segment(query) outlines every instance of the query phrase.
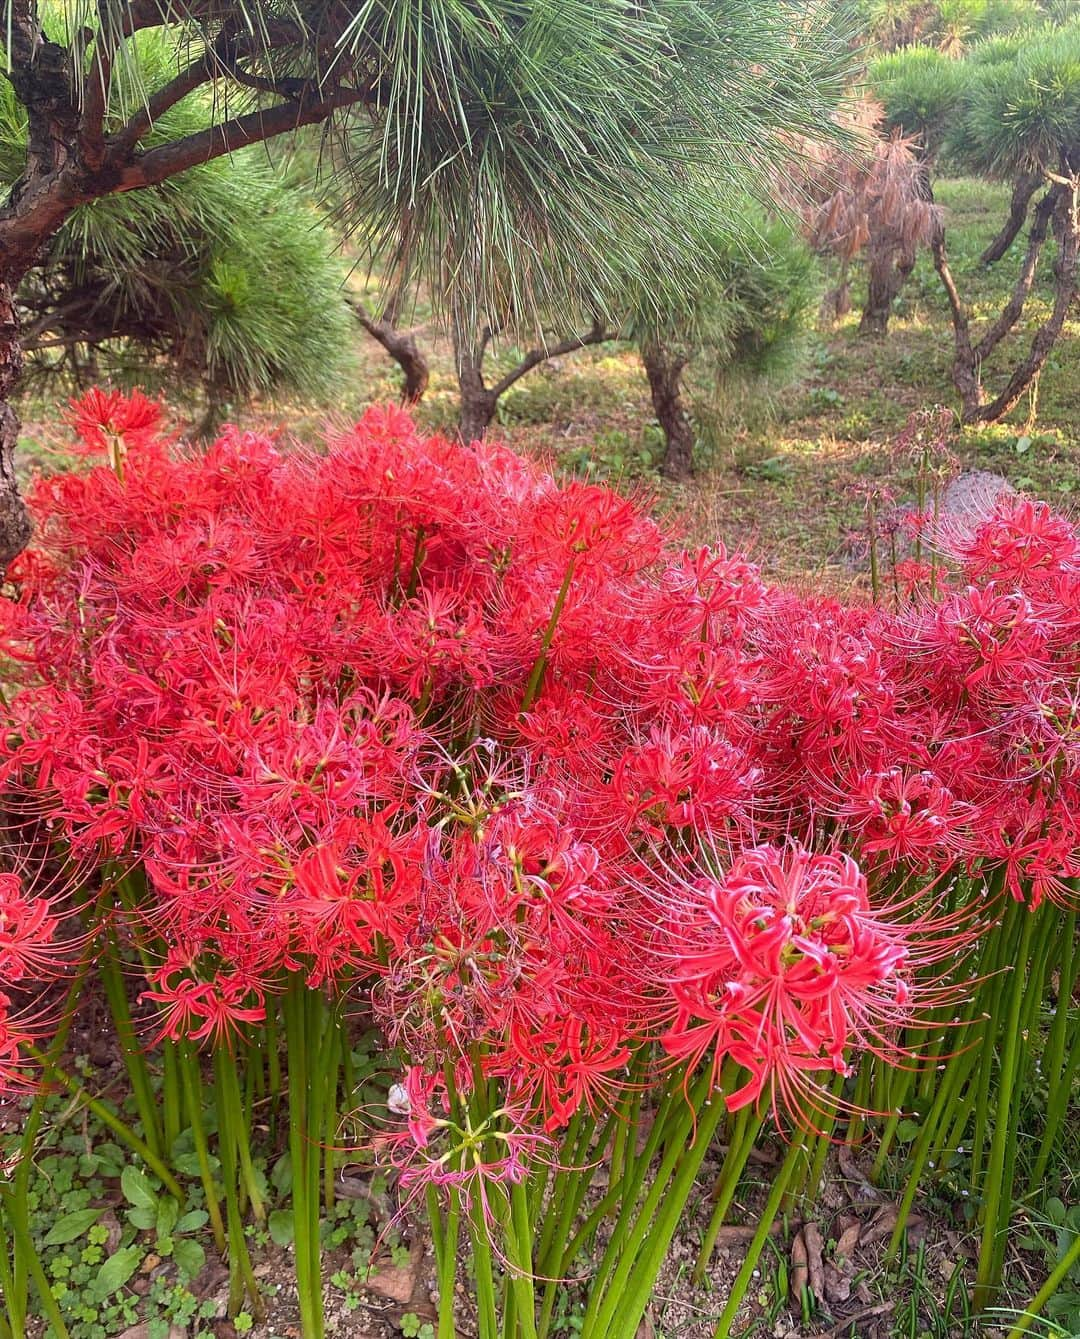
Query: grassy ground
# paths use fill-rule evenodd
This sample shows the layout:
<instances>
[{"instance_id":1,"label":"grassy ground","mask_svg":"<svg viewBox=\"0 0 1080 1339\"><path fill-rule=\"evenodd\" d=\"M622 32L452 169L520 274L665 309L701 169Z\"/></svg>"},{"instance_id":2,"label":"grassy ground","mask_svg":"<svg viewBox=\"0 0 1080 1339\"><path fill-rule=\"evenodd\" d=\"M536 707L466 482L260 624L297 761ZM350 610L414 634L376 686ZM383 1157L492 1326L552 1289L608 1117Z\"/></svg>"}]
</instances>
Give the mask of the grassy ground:
<instances>
[{"instance_id":1,"label":"grassy ground","mask_svg":"<svg viewBox=\"0 0 1080 1339\"><path fill-rule=\"evenodd\" d=\"M858 310L810 338L800 380L776 397L770 419L755 404L732 404L704 425L699 478L674 499L696 537L718 537L749 549L770 573L787 578L816 577L837 585L851 581L851 537L861 529L860 486L873 482L892 488L900 501L914 497L914 468L891 453L888 445L913 410L956 403L949 375L953 342L945 299L928 254L922 256L901 297L887 338L873 341L858 336ZM568 468L605 477L659 483L654 469L662 442L637 358L629 347L611 346L581 352L532 372L504 397L497 432L523 450L552 453ZM1034 424L1025 401L1004 425L963 433L954 447L964 468L997 471L1021 488L1067 508L1080 481L1080 320L1077 310L1043 372ZM981 271L977 258L1003 218L1008 193L979 181L956 180L940 183L938 197L946 211L950 254L963 294L980 322L998 311L1017 271L1021 242L995 267ZM456 390L449 347L436 339L422 307L416 314L420 342L432 355L432 385L417 416L432 427L450 428L456 415ZM358 339L356 384L343 389L346 412L397 394L396 370L373 340ZM1048 257L1025 316L1026 328L1006 344L1005 358L1025 346L1033 327L1046 313L1050 291ZM1001 386L1002 357L986 373L987 388ZM492 366L512 364L519 351L504 348ZM304 430L316 428L316 416L305 419ZM853 295L857 309L862 295L858 280Z\"/></svg>"},{"instance_id":2,"label":"grassy ground","mask_svg":"<svg viewBox=\"0 0 1080 1339\"><path fill-rule=\"evenodd\" d=\"M953 340L945 298L926 252L901 295L887 338L867 341L857 331L862 276L856 278L853 313L810 336L799 379L774 397L769 415L759 403L729 403L702 420L698 478L688 488L666 491L655 471L662 443L635 351L619 344L588 350L543 365L521 380L502 400L496 433L519 449L553 455L564 468L622 482L645 484L674 505L694 539L715 539L748 549L772 576L844 586L860 578L857 558L866 485L887 486L901 502L914 498L914 467L888 448L911 411L956 403L949 376ZM963 468L997 471L1018 487L1068 509L1080 482L1080 314L1077 309L1043 372L1035 420L1025 401L1004 425L963 432L954 447ZM954 272L979 324L998 312L1017 272L1022 239L998 265L982 271L977 258L1004 216L1008 192L976 180L940 182ZM432 383L416 417L428 428L451 429L457 415L457 393L450 347L438 337L423 302L413 314L418 340L431 359ZM400 376L384 351L357 326L355 376L341 391L339 410L350 417L373 401L397 398ZM986 373L987 388L1000 388L1005 361L1017 355L1047 310L1051 287L1048 255L1021 324ZM241 422L277 426L308 440L317 440L326 412L290 406L243 408L235 415ZM57 440L47 416L27 411L25 459L39 460L41 442ZM517 361L521 351L505 346L490 360L488 378Z\"/></svg>"}]
</instances>

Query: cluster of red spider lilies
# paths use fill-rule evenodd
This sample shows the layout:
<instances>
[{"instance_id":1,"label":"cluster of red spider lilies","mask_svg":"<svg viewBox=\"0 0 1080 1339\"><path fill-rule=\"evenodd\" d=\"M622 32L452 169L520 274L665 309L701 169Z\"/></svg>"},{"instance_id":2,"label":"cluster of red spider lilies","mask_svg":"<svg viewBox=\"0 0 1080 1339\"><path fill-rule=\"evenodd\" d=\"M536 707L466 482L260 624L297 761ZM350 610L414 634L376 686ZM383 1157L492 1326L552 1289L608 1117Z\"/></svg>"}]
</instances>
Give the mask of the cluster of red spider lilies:
<instances>
[{"instance_id":1,"label":"cluster of red spider lilies","mask_svg":"<svg viewBox=\"0 0 1080 1339\"><path fill-rule=\"evenodd\" d=\"M390 1162L403 1205L427 1205L439 1274L439 1339L454 1335L454 1270L469 1243L480 1336L547 1336L558 1291L573 1277L584 1298L583 1339L633 1339L671 1236L718 1130L729 1150L718 1227L754 1141L796 1126L771 1199L812 1194L837 1123L884 1158L902 1112L924 1101L909 1186L964 1145L987 1226L978 1279L984 1304L1000 1278L1019 1088L1031 1066L1019 1025L1046 1036L1048 1158L1077 1062L1065 1023L1076 968L1074 879L1080 872L1080 533L1044 507L1016 499L934 541L946 558L902 564L903 596L887 605L846 603L766 585L754 567L720 547L687 552L640 500L553 474L499 446L426 439L400 411L374 410L314 455L230 428L203 454L169 440L158 406L142 397L92 392L75 406L74 426L91 467L38 480L32 494L36 542L10 569L1 606L8 866L0 881L0 1085L40 1090L61 1075L65 1039L86 978L102 981L139 1112L128 1142L165 1179L177 1135L218 1147L222 1172L201 1175L214 1229L234 1271L233 1305L256 1291L242 1225L267 1211L253 1167L252 1099L268 1095L289 1108L299 1305L307 1339L322 1335L318 1221L343 1144ZM357 1075L349 1040L360 1026L379 1030L384 1073ZM205 1084L219 1109L213 1132L202 1123ZM735 1287L716 1333L725 1335L742 1297ZM606 1161L608 1192L591 1184Z\"/></svg>"}]
</instances>

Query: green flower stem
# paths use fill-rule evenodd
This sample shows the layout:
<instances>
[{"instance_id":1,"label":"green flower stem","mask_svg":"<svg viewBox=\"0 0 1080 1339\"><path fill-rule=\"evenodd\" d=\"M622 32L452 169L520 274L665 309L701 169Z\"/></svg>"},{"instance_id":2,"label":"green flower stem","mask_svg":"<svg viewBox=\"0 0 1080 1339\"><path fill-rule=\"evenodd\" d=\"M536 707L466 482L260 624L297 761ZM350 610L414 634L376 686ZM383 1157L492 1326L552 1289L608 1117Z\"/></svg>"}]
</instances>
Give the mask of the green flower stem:
<instances>
[{"instance_id":1,"label":"green flower stem","mask_svg":"<svg viewBox=\"0 0 1080 1339\"><path fill-rule=\"evenodd\" d=\"M575 557L571 555L549 621L542 638L540 651L530 673L520 708L522 712L528 711L532 706L541 687L547 662L547 656L551 646L556 628L567 598L575 570Z\"/></svg>"},{"instance_id":2,"label":"green flower stem","mask_svg":"<svg viewBox=\"0 0 1080 1339\"><path fill-rule=\"evenodd\" d=\"M312 1235L318 1240L318 1209L314 1210L314 1224L307 1192L308 1184L307 1167L310 1156L308 1114L308 1071L312 1062L307 1053L306 987L299 975L293 974L283 1000L289 1068L289 1145L292 1170L292 1202L294 1221L294 1247L301 1328L304 1339L323 1339L324 1327L321 1290L317 1285L313 1288L311 1275Z\"/></svg>"},{"instance_id":3,"label":"green flower stem","mask_svg":"<svg viewBox=\"0 0 1080 1339\"><path fill-rule=\"evenodd\" d=\"M166 1040L162 1049L163 1071L162 1101L165 1149L171 1154L181 1131L180 1115L182 1108L182 1095L176 1045Z\"/></svg>"},{"instance_id":4,"label":"green flower stem","mask_svg":"<svg viewBox=\"0 0 1080 1339\"><path fill-rule=\"evenodd\" d=\"M228 1308L229 1317L235 1316L241 1308L245 1291L249 1297L253 1316L261 1321L266 1314L254 1275L246 1240L239 1194L240 1169L238 1163L238 1151L247 1131L237 1125L229 1088L235 1085L235 1072L230 1052L223 1046L214 1050L215 1091L218 1119L219 1148L225 1195L230 1280Z\"/></svg>"},{"instance_id":5,"label":"green flower stem","mask_svg":"<svg viewBox=\"0 0 1080 1339\"><path fill-rule=\"evenodd\" d=\"M191 1130L209 1217L217 1249L223 1256L227 1248L226 1234L217 1191L212 1172L207 1138L203 1122L204 1101L198 1057L188 1041L179 1043L178 1054L180 1078L186 1104L189 1126Z\"/></svg>"},{"instance_id":6,"label":"green flower stem","mask_svg":"<svg viewBox=\"0 0 1080 1339\"><path fill-rule=\"evenodd\" d=\"M21 1214L8 1212L17 1256L24 1260L30 1276L38 1293L44 1317L49 1323L54 1333L53 1339L69 1339L69 1333L63 1319L60 1309L40 1261L36 1248ZM0 1199L7 1204L12 1197L12 1192L0 1188Z\"/></svg>"},{"instance_id":7,"label":"green flower stem","mask_svg":"<svg viewBox=\"0 0 1080 1339\"><path fill-rule=\"evenodd\" d=\"M238 1191L242 1189L257 1222L262 1223L266 1221L266 1210L255 1172L251 1154L251 1133L249 1124L245 1117L244 1105L240 1090L236 1066L237 1054L232 1048L217 1047L218 1051L224 1051L221 1065L217 1063L218 1057L215 1051L215 1072L219 1103L226 1109L238 1157Z\"/></svg>"},{"instance_id":8,"label":"green flower stem","mask_svg":"<svg viewBox=\"0 0 1080 1339\"><path fill-rule=\"evenodd\" d=\"M878 1149L869 1176L870 1181L875 1185L879 1182L883 1172L899 1125L903 1117L904 1108L914 1084L916 1072L913 1064L900 1071L902 1081L890 1087L889 1100L889 1114L880 1137Z\"/></svg>"},{"instance_id":9,"label":"green flower stem","mask_svg":"<svg viewBox=\"0 0 1080 1339\"><path fill-rule=\"evenodd\" d=\"M740 1111L729 1152L724 1162L721 1176L717 1184L717 1193L712 1216L702 1242L692 1277L694 1284L700 1284L711 1261L720 1232L732 1204L739 1182L764 1121L764 1117L749 1106Z\"/></svg>"},{"instance_id":10,"label":"green flower stem","mask_svg":"<svg viewBox=\"0 0 1080 1339\"><path fill-rule=\"evenodd\" d=\"M654 1285L673 1237L682 1219L703 1161L707 1155L718 1127L727 1114L725 1105L718 1092L702 1115L691 1146L685 1151L659 1212L651 1226L643 1250L639 1252L625 1293L620 1295L612 1329L607 1332L615 1339L634 1339L649 1302Z\"/></svg>"},{"instance_id":11,"label":"green flower stem","mask_svg":"<svg viewBox=\"0 0 1080 1339\"><path fill-rule=\"evenodd\" d=\"M546 1278L560 1277L565 1265L568 1236L620 1121L616 1111L608 1115L600 1130L599 1136L595 1137L595 1122L591 1117L582 1124L576 1145L568 1153L568 1160L558 1174L552 1194L544 1213L544 1225L536 1255L537 1269Z\"/></svg>"},{"instance_id":12,"label":"green flower stem","mask_svg":"<svg viewBox=\"0 0 1080 1339\"><path fill-rule=\"evenodd\" d=\"M1008 1229L1014 1203L1015 1171L1020 1135L1021 1102L1028 1076L1032 1040L1038 1023L1038 1011L1043 1000L1045 979L1060 946L1057 915L1029 912L1029 916L1040 917L1035 932L1034 947L1029 958L1031 969L1027 981L1017 985L1022 996L1020 1024L1018 1030L1014 1088L1008 1135L1004 1142L1005 1156L1001 1180L1001 1202L1004 1207L999 1213L1000 1223L994 1234L991 1277L995 1282L1002 1279L1008 1242Z\"/></svg>"},{"instance_id":13,"label":"green flower stem","mask_svg":"<svg viewBox=\"0 0 1080 1339\"><path fill-rule=\"evenodd\" d=\"M472 1195L469 1207L469 1230L475 1277L478 1333L478 1339L499 1339L499 1335L495 1283L495 1266L491 1245L489 1226L485 1220L483 1203L479 1195Z\"/></svg>"},{"instance_id":14,"label":"green flower stem","mask_svg":"<svg viewBox=\"0 0 1080 1339\"><path fill-rule=\"evenodd\" d=\"M1029 1331L1032 1324L1080 1260L1080 1232L1074 1238L1068 1250L1055 1267L1040 1290L1024 1309L1013 1328L1009 1332L1007 1339L1018 1339Z\"/></svg>"},{"instance_id":15,"label":"green flower stem","mask_svg":"<svg viewBox=\"0 0 1080 1339\"><path fill-rule=\"evenodd\" d=\"M23 1049L42 1064L47 1076L59 1082L113 1132L124 1143L141 1157L162 1182L168 1192L183 1203L184 1195L179 1183L162 1160L134 1131L130 1126L115 1114L102 1102L94 1098L72 1077L59 1068L57 1064L32 1044L25 1043Z\"/></svg>"},{"instance_id":16,"label":"green flower stem","mask_svg":"<svg viewBox=\"0 0 1080 1339\"><path fill-rule=\"evenodd\" d=\"M684 1154L700 1108L704 1110L713 1130L724 1110L720 1092L709 1103L707 1096L711 1088L711 1074L707 1073L699 1079L690 1097L664 1132L665 1152L649 1190L635 1214L636 1202L625 1204L603 1260L594 1278L580 1339L610 1339L609 1325L629 1284L639 1251L680 1160Z\"/></svg>"},{"instance_id":17,"label":"green flower stem","mask_svg":"<svg viewBox=\"0 0 1080 1339\"><path fill-rule=\"evenodd\" d=\"M269 1117L269 1137L272 1144L277 1145L279 1130L279 1112L283 1111L281 1069L279 1053L280 1043L280 1027L278 1013L278 999L274 996L267 996L265 1003L265 1015L262 1044L260 1050L266 1066L266 1094Z\"/></svg>"},{"instance_id":18,"label":"green flower stem","mask_svg":"<svg viewBox=\"0 0 1080 1339\"><path fill-rule=\"evenodd\" d=\"M448 1202L442 1229L442 1248L438 1262L437 1277L439 1298L438 1304L437 1339L455 1339L456 1328L454 1311L458 1245L461 1215L460 1192L456 1186L451 1185L447 1188Z\"/></svg>"},{"instance_id":19,"label":"green flower stem","mask_svg":"<svg viewBox=\"0 0 1080 1339\"><path fill-rule=\"evenodd\" d=\"M1044 1057L1044 1068L1051 1085L1057 1082L1064 1064L1068 1034L1068 1021L1080 960L1076 942L1077 922L1077 911L1070 911L1065 916L1061 929L1063 949L1057 994L1057 1002ZM1080 888L1076 887L1080 880L1069 880L1075 898L1080 892Z\"/></svg>"},{"instance_id":20,"label":"green flower stem","mask_svg":"<svg viewBox=\"0 0 1080 1339\"><path fill-rule=\"evenodd\" d=\"M618 1246L618 1240L629 1224L640 1194L645 1174L659 1147L664 1130L674 1108L676 1090L669 1089L659 1105L644 1148L636 1163L634 1173L617 1183L609 1185L609 1189L578 1229L565 1251L557 1275L565 1275L574 1260L589 1241L602 1221L618 1206L619 1211L612 1237L599 1270L594 1275L594 1290L601 1272L609 1268Z\"/></svg>"},{"instance_id":21,"label":"green flower stem","mask_svg":"<svg viewBox=\"0 0 1080 1339\"><path fill-rule=\"evenodd\" d=\"M787 1154L777 1172L769 1196L741 1267L734 1281L726 1304L718 1322L713 1339L728 1339L731 1325L735 1319L771 1231L772 1225L802 1154L802 1145L793 1141L789 1146Z\"/></svg>"},{"instance_id":22,"label":"green flower stem","mask_svg":"<svg viewBox=\"0 0 1080 1339\"><path fill-rule=\"evenodd\" d=\"M511 1285L515 1298L519 1332L523 1339L537 1339L531 1227L528 1214L528 1198L524 1184L516 1183L510 1187L510 1225L508 1258L511 1269Z\"/></svg>"},{"instance_id":23,"label":"green flower stem","mask_svg":"<svg viewBox=\"0 0 1080 1339\"><path fill-rule=\"evenodd\" d=\"M148 1066L134 1027L128 1003L126 987L121 970L116 935L110 930L106 935L105 946L98 963L98 967L127 1075L147 1145L155 1155L161 1155L163 1148L163 1137L159 1120L159 1106L153 1090Z\"/></svg>"},{"instance_id":24,"label":"green flower stem","mask_svg":"<svg viewBox=\"0 0 1080 1339\"><path fill-rule=\"evenodd\" d=\"M966 1052L957 1056L939 1077L939 1087L932 1106L924 1121L912 1155L912 1160L904 1193L898 1211L897 1219L885 1258L893 1259L904 1240L907 1222L925 1168L929 1159L932 1143L943 1114L949 1110L954 1093L962 1081L962 1074L966 1075L975 1064L976 1052Z\"/></svg>"},{"instance_id":25,"label":"green flower stem","mask_svg":"<svg viewBox=\"0 0 1080 1339\"><path fill-rule=\"evenodd\" d=\"M327 1105L334 1100L328 1084L336 1082L336 1072L329 1080L327 1076L329 1048L337 1043L337 1024L325 998L319 991L305 989L309 1018L309 1048L307 1053L313 1062L307 1070L309 1126L306 1193L311 1225L308 1266L311 1289L318 1295L320 1314L322 1306L322 1255L319 1226L321 1215L321 1174L324 1151L322 1144Z\"/></svg>"},{"instance_id":26,"label":"green flower stem","mask_svg":"<svg viewBox=\"0 0 1080 1339\"><path fill-rule=\"evenodd\" d=\"M335 1150L338 1139L339 1113L337 1093L340 1064L340 1055L344 1041L337 1018L332 1017L329 1025L324 1068L322 1072L325 1101L323 1124L323 1166L322 1187L323 1203L328 1216L333 1211L336 1195L336 1171Z\"/></svg>"},{"instance_id":27,"label":"green flower stem","mask_svg":"<svg viewBox=\"0 0 1080 1339\"><path fill-rule=\"evenodd\" d=\"M1067 1057L1056 1082L1052 1087L1049 1094L1045 1129L1031 1180L1031 1187L1037 1189L1042 1186L1047 1168L1069 1109L1073 1084L1080 1067L1080 1027L1076 1027Z\"/></svg>"},{"instance_id":28,"label":"green flower stem","mask_svg":"<svg viewBox=\"0 0 1080 1339\"><path fill-rule=\"evenodd\" d=\"M544 1231L537 1254L537 1272L544 1284L540 1317L537 1328L540 1339L547 1339L559 1289L586 1238L578 1235L571 1244L568 1239L607 1147L621 1122L618 1111L610 1113L594 1146L591 1142L592 1120L583 1127L570 1169L558 1183L545 1216ZM596 1223L615 1202L614 1195L605 1205L601 1200L602 1212ZM618 1184L609 1179L609 1196ZM572 1167L580 1168L575 1174Z\"/></svg>"},{"instance_id":29,"label":"green flower stem","mask_svg":"<svg viewBox=\"0 0 1080 1339\"><path fill-rule=\"evenodd\" d=\"M994 1265L998 1232L1004 1232L1011 1207L1011 1198L1005 1203L1003 1179L1005 1174L1007 1149L1012 1129L1012 1102L1020 1051L1020 1023L1030 951L1036 916L1021 905L1022 922L1005 1020L997 1106L987 1169L982 1237L973 1303L976 1313L984 1310L995 1289Z\"/></svg>"}]
</instances>

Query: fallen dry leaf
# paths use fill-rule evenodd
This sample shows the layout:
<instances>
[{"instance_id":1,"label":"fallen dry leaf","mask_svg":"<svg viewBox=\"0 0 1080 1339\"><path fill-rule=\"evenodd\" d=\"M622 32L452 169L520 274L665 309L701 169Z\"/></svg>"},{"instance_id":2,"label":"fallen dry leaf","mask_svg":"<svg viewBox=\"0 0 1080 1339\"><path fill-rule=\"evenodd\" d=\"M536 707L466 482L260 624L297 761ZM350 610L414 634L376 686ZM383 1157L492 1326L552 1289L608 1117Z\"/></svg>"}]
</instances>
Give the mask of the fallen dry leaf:
<instances>
[{"instance_id":1,"label":"fallen dry leaf","mask_svg":"<svg viewBox=\"0 0 1080 1339\"><path fill-rule=\"evenodd\" d=\"M791 1267L789 1284L793 1308L801 1311L803 1294L809 1282L808 1254L803 1232L801 1230L793 1240L791 1250Z\"/></svg>"},{"instance_id":2,"label":"fallen dry leaf","mask_svg":"<svg viewBox=\"0 0 1080 1339\"><path fill-rule=\"evenodd\" d=\"M421 1243L415 1243L411 1246L408 1262L404 1265L387 1264L379 1267L376 1271L368 1275L365 1285L368 1290L380 1296L403 1305L413 1301L418 1276L423 1258L423 1249Z\"/></svg>"},{"instance_id":3,"label":"fallen dry leaf","mask_svg":"<svg viewBox=\"0 0 1080 1339\"><path fill-rule=\"evenodd\" d=\"M803 1228L803 1236L807 1258L809 1285L814 1297L820 1301L825 1301L825 1290L823 1256L824 1242L819 1225L811 1220Z\"/></svg>"}]
</instances>

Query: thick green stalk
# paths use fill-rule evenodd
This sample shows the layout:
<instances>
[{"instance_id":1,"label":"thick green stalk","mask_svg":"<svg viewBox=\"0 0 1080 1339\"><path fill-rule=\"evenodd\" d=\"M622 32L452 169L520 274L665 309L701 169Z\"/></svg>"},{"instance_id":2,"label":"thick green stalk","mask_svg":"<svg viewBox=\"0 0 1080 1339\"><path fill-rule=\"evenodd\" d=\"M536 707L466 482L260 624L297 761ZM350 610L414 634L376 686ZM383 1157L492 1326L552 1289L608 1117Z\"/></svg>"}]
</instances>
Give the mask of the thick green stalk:
<instances>
[{"instance_id":1,"label":"thick green stalk","mask_svg":"<svg viewBox=\"0 0 1080 1339\"><path fill-rule=\"evenodd\" d=\"M905 1081L890 1087L889 1115L883 1128L874 1162L869 1175L870 1182L877 1185L884 1169L898 1127L903 1117L904 1105L907 1101L915 1079L915 1070L911 1065L903 1069L902 1074Z\"/></svg>"},{"instance_id":2,"label":"thick green stalk","mask_svg":"<svg viewBox=\"0 0 1080 1339\"><path fill-rule=\"evenodd\" d=\"M722 1173L717 1185L717 1192L712 1216L702 1242L692 1276L694 1284L700 1284L711 1261L720 1232L734 1198L741 1177L763 1123L763 1116L748 1106L740 1111L731 1147L723 1165Z\"/></svg>"},{"instance_id":3,"label":"thick green stalk","mask_svg":"<svg viewBox=\"0 0 1080 1339\"><path fill-rule=\"evenodd\" d=\"M180 1113L182 1108L182 1095L178 1064L177 1047L175 1043L164 1041L162 1049L163 1071L162 1102L165 1149L170 1156L181 1131Z\"/></svg>"},{"instance_id":4,"label":"thick green stalk","mask_svg":"<svg viewBox=\"0 0 1080 1339\"><path fill-rule=\"evenodd\" d=\"M485 1220L484 1206L479 1195L474 1193L469 1204L469 1227L476 1288L478 1339L499 1339L498 1322L495 1288L495 1266L490 1238L490 1228Z\"/></svg>"},{"instance_id":5,"label":"thick green stalk","mask_svg":"<svg viewBox=\"0 0 1080 1339\"><path fill-rule=\"evenodd\" d=\"M1044 1057L1044 1069L1051 1087L1057 1082L1064 1064L1068 1035L1068 1023L1080 960L1076 942L1077 913L1073 911L1066 914L1061 929L1063 949L1058 981L1057 1000Z\"/></svg>"},{"instance_id":6,"label":"thick green stalk","mask_svg":"<svg viewBox=\"0 0 1080 1339\"><path fill-rule=\"evenodd\" d=\"M686 1147L699 1107L704 1108L712 1130L724 1109L719 1092L710 1103L706 1097L711 1085L711 1075L705 1074L698 1082L691 1097L664 1135L665 1152L649 1190L635 1215L633 1205L624 1208L600 1267L595 1275L582 1329L582 1339L608 1339L608 1326L628 1285L641 1247Z\"/></svg>"},{"instance_id":7,"label":"thick green stalk","mask_svg":"<svg viewBox=\"0 0 1080 1339\"><path fill-rule=\"evenodd\" d=\"M456 1185L447 1187L448 1203L442 1229L442 1250L439 1258L437 1276L439 1297L438 1304L437 1339L456 1339L455 1313L455 1289L457 1265L457 1252L461 1213L460 1193Z\"/></svg>"},{"instance_id":8,"label":"thick green stalk","mask_svg":"<svg viewBox=\"0 0 1080 1339\"><path fill-rule=\"evenodd\" d=\"M319 1198L317 1140L319 1133L312 1097L312 1071L318 1062L318 1055L311 1050L313 1028L309 996L313 996L299 974L293 974L283 999L289 1069L289 1144L293 1175L292 1198L297 1286L303 1339L323 1339L325 1327L322 1303L319 1240L320 1203Z\"/></svg>"},{"instance_id":9,"label":"thick green stalk","mask_svg":"<svg viewBox=\"0 0 1080 1339\"><path fill-rule=\"evenodd\" d=\"M333 1211L336 1193L336 1173L335 1150L338 1139L339 1111L337 1097L340 1054L343 1042L337 1018L332 1017L329 1025L323 1072L325 1103L323 1123L323 1203L328 1216Z\"/></svg>"},{"instance_id":10,"label":"thick green stalk","mask_svg":"<svg viewBox=\"0 0 1080 1339\"><path fill-rule=\"evenodd\" d=\"M266 1221L266 1210L253 1163L251 1145L251 1130L246 1117L236 1069L236 1052L231 1048L216 1048L224 1052L223 1063L217 1064L217 1052L215 1052L215 1071L219 1101L225 1107L233 1134L239 1162L238 1188L242 1187L256 1221L261 1223Z\"/></svg>"},{"instance_id":11,"label":"thick green stalk","mask_svg":"<svg viewBox=\"0 0 1080 1339\"><path fill-rule=\"evenodd\" d=\"M756 1231L740 1269L732 1286L729 1296L714 1333L714 1339L728 1339L731 1325L735 1319L772 1228L773 1223L798 1162L802 1147L793 1141L783 1162L778 1170Z\"/></svg>"},{"instance_id":12,"label":"thick green stalk","mask_svg":"<svg viewBox=\"0 0 1080 1339\"><path fill-rule=\"evenodd\" d=\"M1019 1024L1023 1005L1029 956L1036 914L1022 907L1023 919L1004 1027L1004 1038L995 1122L987 1170L982 1237L973 1303L976 1313L984 1310L995 1289L994 1265L998 1233L1005 1230L1011 1207L1011 1196L1004 1210L1005 1222L1001 1221L1005 1196L1004 1178L1008 1144L1012 1131L1012 1100L1017 1070L1021 1038Z\"/></svg>"},{"instance_id":13,"label":"thick green stalk","mask_svg":"<svg viewBox=\"0 0 1080 1339\"><path fill-rule=\"evenodd\" d=\"M203 1122L204 1102L198 1057L187 1040L179 1044L178 1060L181 1081L187 1108L187 1113L209 1217L216 1245L223 1255L226 1250L226 1234L217 1191L211 1168L208 1143Z\"/></svg>"},{"instance_id":14,"label":"thick green stalk","mask_svg":"<svg viewBox=\"0 0 1080 1339\"><path fill-rule=\"evenodd\" d=\"M128 1077L146 1143L155 1154L161 1155L163 1148L163 1137L159 1120L159 1111L143 1049L138 1039L129 1009L126 987L121 970L116 937L111 930L106 937L106 944L98 965L122 1058Z\"/></svg>"},{"instance_id":15,"label":"thick green stalk","mask_svg":"<svg viewBox=\"0 0 1080 1339\"><path fill-rule=\"evenodd\" d=\"M571 555L547 626L542 638L540 651L532 667L520 708L522 712L528 711L533 704L541 687L547 662L547 656L550 649L556 628L568 595L575 568L575 558Z\"/></svg>"},{"instance_id":16,"label":"thick green stalk","mask_svg":"<svg viewBox=\"0 0 1080 1339\"><path fill-rule=\"evenodd\" d=\"M1032 1324L1080 1260L1080 1234L1076 1234L1068 1250L1055 1267L1038 1293L1028 1304L1009 1333L1006 1339L1018 1339L1029 1331Z\"/></svg>"},{"instance_id":17,"label":"thick green stalk","mask_svg":"<svg viewBox=\"0 0 1080 1339\"><path fill-rule=\"evenodd\" d=\"M974 1063L975 1059L962 1055L955 1058L941 1077L937 1094L916 1142L904 1192L899 1208L896 1222L886 1255L887 1260L894 1257L905 1237L906 1224L918 1190L923 1170L926 1166L937 1129L943 1114L947 1110L961 1078L962 1061L967 1060L969 1069Z\"/></svg>"},{"instance_id":18,"label":"thick green stalk","mask_svg":"<svg viewBox=\"0 0 1080 1339\"><path fill-rule=\"evenodd\" d=\"M1073 1084L1080 1067L1080 1026L1075 1031L1070 1049L1058 1081L1051 1090L1048 1103L1046 1124L1030 1186L1037 1189L1042 1186L1051 1155L1057 1144L1058 1137L1069 1109Z\"/></svg>"},{"instance_id":19,"label":"thick green stalk","mask_svg":"<svg viewBox=\"0 0 1080 1339\"><path fill-rule=\"evenodd\" d=\"M229 1073L235 1085L235 1072L232 1068L229 1051L219 1046L214 1052L215 1091L218 1119L219 1147L225 1197L230 1279L228 1313L231 1318L239 1312L246 1291L251 1303L252 1315L261 1321L265 1311L251 1263L246 1240L239 1195L239 1179L238 1152L245 1132L235 1125L235 1116L229 1096Z\"/></svg>"},{"instance_id":20,"label":"thick green stalk","mask_svg":"<svg viewBox=\"0 0 1080 1339\"><path fill-rule=\"evenodd\" d=\"M510 1189L510 1212L508 1244L508 1257L511 1270L511 1285L514 1292L519 1329L522 1339L537 1339L531 1224L529 1219L527 1193L524 1184L514 1183Z\"/></svg>"},{"instance_id":21,"label":"thick green stalk","mask_svg":"<svg viewBox=\"0 0 1080 1339\"><path fill-rule=\"evenodd\" d=\"M617 1304L606 1329L596 1332L612 1339L634 1339L649 1302L654 1285L673 1237L683 1217L698 1174L720 1123L726 1115L726 1109L718 1094L702 1115L693 1143L685 1152L641 1249L637 1251L626 1289L617 1296Z\"/></svg>"},{"instance_id":22,"label":"thick green stalk","mask_svg":"<svg viewBox=\"0 0 1080 1339\"><path fill-rule=\"evenodd\" d=\"M33 1281L42 1305L43 1318L48 1321L54 1332L53 1339L69 1339L69 1333L29 1232L19 1213L14 1215L9 1214L16 1255L25 1261L30 1277ZM0 1198L6 1203L11 1199L11 1192L0 1190Z\"/></svg>"}]
</instances>

